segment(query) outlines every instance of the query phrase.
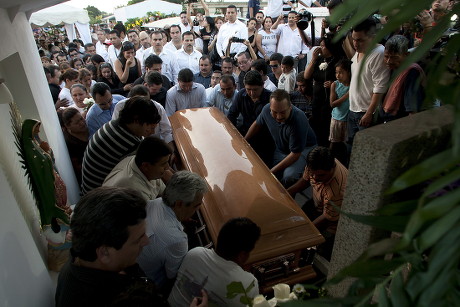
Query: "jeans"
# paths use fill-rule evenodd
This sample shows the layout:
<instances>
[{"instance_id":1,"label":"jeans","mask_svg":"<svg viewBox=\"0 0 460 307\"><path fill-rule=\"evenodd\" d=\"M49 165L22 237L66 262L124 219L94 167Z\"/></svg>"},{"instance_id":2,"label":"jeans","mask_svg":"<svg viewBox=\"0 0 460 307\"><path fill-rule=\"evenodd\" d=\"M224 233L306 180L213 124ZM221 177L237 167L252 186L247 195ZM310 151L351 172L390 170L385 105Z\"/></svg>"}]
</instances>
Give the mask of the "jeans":
<instances>
[{"instance_id":1,"label":"jeans","mask_svg":"<svg viewBox=\"0 0 460 307\"><path fill-rule=\"evenodd\" d=\"M289 187L298 181L301 177L303 173L306 166L306 159L308 154L312 149L316 147L316 145L310 147L306 147L302 152L298 160L286 168L278 174L275 174L285 188ZM276 148L273 157L273 166L277 165L280 162L285 158L286 158L287 154L283 153Z\"/></svg>"}]
</instances>

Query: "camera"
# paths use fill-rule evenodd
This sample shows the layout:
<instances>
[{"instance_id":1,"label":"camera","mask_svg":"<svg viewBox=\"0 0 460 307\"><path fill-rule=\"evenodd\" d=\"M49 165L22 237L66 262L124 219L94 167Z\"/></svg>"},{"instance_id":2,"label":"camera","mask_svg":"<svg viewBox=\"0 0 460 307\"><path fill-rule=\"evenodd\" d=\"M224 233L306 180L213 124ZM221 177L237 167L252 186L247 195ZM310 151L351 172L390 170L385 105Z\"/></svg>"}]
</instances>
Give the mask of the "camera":
<instances>
[{"instance_id":1,"label":"camera","mask_svg":"<svg viewBox=\"0 0 460 307\"><path fill-rule=\"evenodd\" d=\"M244 39L236 37L232 37L231 40L231 42L238 43L243 43L244 41Z\"/></svg>"},{"instance_id":2,"label":"camera","mask_svg":"<svg viewBox=\"0 0 460 307\"><path fill-rule=\"evenodd\" d=\"M297 26L300 30L304 30L308 28L309 24L313 19L313 14L308 11L304 11L300 13L299 14L299 21L297 22Z\"/></svg>"}]
</instances>

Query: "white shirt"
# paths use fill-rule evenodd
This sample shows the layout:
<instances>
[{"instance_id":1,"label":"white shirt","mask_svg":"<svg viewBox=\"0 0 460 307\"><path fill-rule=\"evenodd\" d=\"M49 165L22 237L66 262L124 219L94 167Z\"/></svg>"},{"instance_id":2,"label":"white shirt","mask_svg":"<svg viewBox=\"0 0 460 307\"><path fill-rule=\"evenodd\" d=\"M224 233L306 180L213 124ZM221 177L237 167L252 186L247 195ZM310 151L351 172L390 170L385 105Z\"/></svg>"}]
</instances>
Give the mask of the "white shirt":
<instances>
[{"instance_id":1,"label":"white shirt","mask_svg":"<svg viewBox=\"0 0 460 307\"><path fill-rule=\"evenodd\" d=\"M265 15L273 18L276 17L277 17L282 14L283 2L283 0L268 0L268 2L267 6L265 10ZM274 23L277 20L273 20Z\"/></svg>"},{"instance_id":2,"label":"white shirt","mask_svg":"<svg viewBox=\"0 0 460 307\"><path fill-rule=\"evenodd\" d=\"M116 59L117 59L119 54L121 50L121 45L119 50L114 47L114 45L110 45L107 50L109 59L108 61L112 66L114 69L114 64Z\"/></svg>"},{"instance_id":3,"label":"white shirt","mask_svg":"<svg viewBox=\"0 0 460 307\"><path fill-rule=\"evenodd\" d=\"M140 61L138 62L142 63L144 60L143 56L146 49L141 45L141 47L137 50L136 51L135 57ZM141 69L143 65L144 64L141 64ZM142 71L143 73L146 71Z\"/></svg>"},{"instance_id":4,"label":"white shirt","mask_svg":"<svg viewBox=\"0 0 460 307\"><path fill-rule=\"evenodd\" d=\"M65 87L62 87L62 88L58 96L58 97L60 100L67 99L69 102L68 106L71 107L76 107L76 106L71 95L70 91L71 90Z\"/></svg>"},{"instance_id":5,"label":"white shirt","mask_svg":"<svg viewBox=\"0 0 460 307\"><path fill-rule=\"evenodd\" d=\"M177 63L179 71L184 68L188 68L192 70L193 74L196 74L200 72L199 65L199 59L201 58L202 54L194 48L191 54L188 54L182 47L180 50L176 51L175 56Z\"/></svg>"},{"instance_id":6,"label":"white shirt","mask_svg":"<svg viewBox=\"0 0 460 307\"><path fill-rule=\"evenodd\" d=\"M231 37L236 37L247 40L248 38L248 34L247 27L243 23L237 20L233 23L228 22L222 25L218 33L216 45L217 51L220 56L224 55L228 45L228 39ZM234 53L238 54L238 53L246 51L247 47L242 43L232 43L230 50L230 53Z\"/></svg>"},{"instance_id":7,"label":"white shirt","mask_svg":"<svg viewBox=\"0 0 460 307\"><path fill-rule=\"evenodd\" d=\"M183 33L187 31L191 31L191 29L192 29L190 24L189 23L186 27L183 23L179 23L179 27L181 28L181 33Z\"/></svg>"},{"instance_id":8,"label":"white shirt","mask_svg":"<svg viewBox=\"0 0 460 307\"><path fill-rule=\"evenodd\" d=\"M98 41L95 46L96 48L96 53L104 58L105 62L108 62L109 60L108 53L105 45L101 43Z\"/></svg>"},{"instance_id":9,"label":"white shirt","mask_svg":"<svg viewBox=\"0 0 460 307\"><path fill-rule=\"evenodd\" d=\"M251 283L254 283L254 287L246 294L250 297L254 297L259 294L258 282L254 275L242 269L239 265L232 261L227 260L219 256L214 250L201 247L197 247L190 250L185 256L177 274L177 278L168 300L170 306L179 307L188 307L195 296L201 296L200 292L201 288L205 289L209 297L209 306L244 306L240 301L241 294L231 298L227 298L227 286L232 282L241 282L244 288L248 288Z\"/></svg>"},{"instance_id":10,"label":"white shirt","mask_svg":"<svg viewBox=\"0 0 460 307\"><path fill-rule=\"evenodd\" d=\"M168 117L165 110L162 105L152 99L151 101L156 107L161 117L160 121L156 127L153 135L163 140L167 143L173 141L172 128ZM126 99L118 102L113 112L112 119L116 119L119 117L119 113L124 107L128 99Z\"/></svg>"},{"instance_id":11,"label":"white shirt","mask_svg":"<svg viewBox=\"0 0 460 307\"><path fill-rule=\"evenodd\" d=\"M310 48L305 45L302 40L299 33L298 27L293 30L290 28L288 24L282 24L278 25L277 29L273 29L274 33L280 36L278 44L277 52L282 54L284 56L291 56L295 58L300 54L307 54Z\"/></svg>"},{"instance_id":12,"label":"white shirt","mask_svg":"<svg viewBox=\"0 0 460 307\"><path fill-rule=\"evenodd\" d=\"M176 48L172 41L170 41L163 46L163 50L167 50L173 53L174 53L181 49L178 49Z\"/></svg>"},{"instance_id":13,"label":"white shirt","mask_svg":"<svg viewBox=\"0 0 460 307\"><path fill-rule=\"evenodd\" d=\"M352 64L351 68L352 74L349 91L350 110L354 112L366 112L369 107L373 93L385 93L387 89L389 78L389 69L385 66L383 58L384 58L384 46L378 44L370 53L363 64L364 55L358 62L358 53L355 53L352 59ZM360 73L359 74L360 65L365 65Z\"/></svg>"},{"instance_id":14,"label":"white shirt","mask_svg":"<svg viewBox=\"0 0 460 307\"><path fill-rule=\"evenodd\" d=\"M143 55L143 61L141 61L141 66L142 70L145 70L145 60L149 55L154 54L160 57L163 61L162 68L162 74L166 76L171 82L177 83L177 79L179 70L176 59L175 58L175 54L163 48L159 55L155 53L153 47L148 47L150 48L146 49Z\"/></svg>"},{"instance_id":15,"label":"white shirt","mask_svg":"<svg viewBox=\"0 0 460 307\"><path fill-rule=\"evenodd\" d=\"M275 84L267 77L267 78L264 83L264 88L272 92L276 90L277 88Z\"/></svg>"}]
</instances>

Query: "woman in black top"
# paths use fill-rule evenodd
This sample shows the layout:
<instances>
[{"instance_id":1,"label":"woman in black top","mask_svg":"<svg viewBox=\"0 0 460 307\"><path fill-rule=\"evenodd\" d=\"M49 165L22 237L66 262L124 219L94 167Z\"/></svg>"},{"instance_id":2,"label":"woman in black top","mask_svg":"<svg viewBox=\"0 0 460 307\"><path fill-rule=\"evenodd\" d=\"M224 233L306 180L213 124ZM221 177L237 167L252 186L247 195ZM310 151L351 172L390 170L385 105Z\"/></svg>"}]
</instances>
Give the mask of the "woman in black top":
<instances>
[{"instance_id":1,"label":"woman in black top","mask_svg":"<svg viewBox=\"0 0 460 307\"><path fill-rule=\"evenodd\" d=\"M135 56L134 45L130 42L124 42L118 57L115 61L114 66L115 71L117 75L121 82L125 85L129 85L129 89L133 88L132 87L132 83L141 76L141 65L139 61Z\"/></svg>"},{"instance_id":2,"label":"woman in black top","mask_svg":"<svg viewBox=\"0 0 460 307\"><path fill-rule=\"evenodd\" d=\"M125 86L121 83L118 77L109 63L103 63L99 65L98 73L98 77L97 81L106 83L110 88L112 94L119 94L125 96L128 92L124 89L130 87L126 85Z\"/></svg>"},{"instance_id":3,"label":"woman in black top","mask_svg":"<svg viewBox=\"0 0 460 307\"><path fill-rule=\"evenodd\" d=\"M209 54L208 46L213 40L217 32L213 18L209 16L206 16L203 21L203 27L200 31L200 35L203 41L203 54Z\"/></svg>"}]
</instances>

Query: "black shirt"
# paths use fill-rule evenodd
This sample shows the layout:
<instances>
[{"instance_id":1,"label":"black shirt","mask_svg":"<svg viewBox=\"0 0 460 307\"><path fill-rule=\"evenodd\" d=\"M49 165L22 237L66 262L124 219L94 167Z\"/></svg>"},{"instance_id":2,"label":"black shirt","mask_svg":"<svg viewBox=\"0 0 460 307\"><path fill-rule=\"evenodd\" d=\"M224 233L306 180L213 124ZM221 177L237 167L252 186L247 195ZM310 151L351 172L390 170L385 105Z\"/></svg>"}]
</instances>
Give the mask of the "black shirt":
<instances>
[{"instance_id":1,"label":"black shirt","mask_svg":"<svg viewBox=\"0 0 460 307\"><path fill-rule=\"evenodd\" d=\"M61 90L61 89L58 85L54 84L49 84L49 88L53 99L53 101L55 105L58 99L59 94Z\"/></svg>"}]
</instances>

